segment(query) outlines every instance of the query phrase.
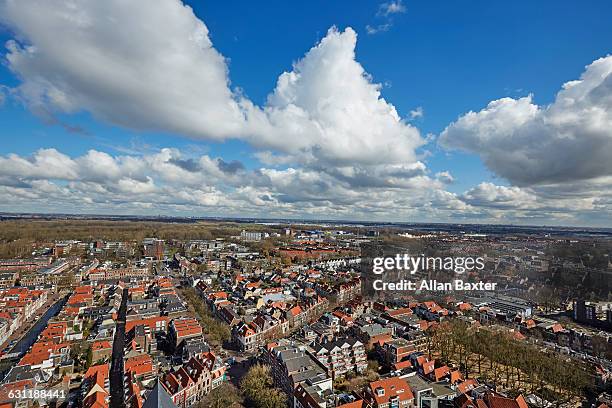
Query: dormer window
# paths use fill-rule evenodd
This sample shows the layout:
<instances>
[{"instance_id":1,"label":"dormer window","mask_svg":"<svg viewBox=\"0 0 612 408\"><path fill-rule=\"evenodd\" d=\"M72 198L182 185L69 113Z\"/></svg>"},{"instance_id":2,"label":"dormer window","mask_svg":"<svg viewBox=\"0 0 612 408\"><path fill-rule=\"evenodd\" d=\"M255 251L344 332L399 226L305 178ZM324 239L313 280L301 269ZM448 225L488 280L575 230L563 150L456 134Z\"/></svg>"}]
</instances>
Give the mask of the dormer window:
<instances>
[{"instance_id":1,"label":"dormer window","mask_svg":"<svg viewBox=\"0 0 612 408\"><path fill-rule=\"evenodd\" d=\"M383 396L385 395L385 391L383 387L377 387L375 391L376 391L376 395L379 396Z\"/></svg>"}]
</instances>

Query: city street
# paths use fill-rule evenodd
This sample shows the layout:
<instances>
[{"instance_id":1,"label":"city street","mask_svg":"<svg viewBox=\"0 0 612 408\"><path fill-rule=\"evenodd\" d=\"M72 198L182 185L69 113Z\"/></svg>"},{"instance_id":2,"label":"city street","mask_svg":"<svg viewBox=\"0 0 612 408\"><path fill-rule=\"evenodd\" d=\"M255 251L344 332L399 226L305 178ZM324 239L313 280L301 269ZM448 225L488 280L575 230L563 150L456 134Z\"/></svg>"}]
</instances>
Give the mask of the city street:
<instances>
[{"instance_id":1,"label":"city street","mask_svg":"<svg viewBox=\"0 0 612 408\"><path fill-rule=\"evenodd\" d=\"M127 305L128 289L123 289L121 305L119 310L113 347L110 376L110 391L111 397L110 406L119 408L124 406L123 362L123 355L125 339L125 322Z\"/></svg>"},{"instance_id":2,"label":"city street","mask_svg":"<svg viewBox=\"0 0 612 408\"><path fill-rule=\"evenodd\" d=\"M56 313L58 311L62 308L60 307L56 309L56 305L63 296L59 293L55 293L50 295L46 302L17 330L7 339L5 343L0 346L0 350L5 348L12 341L16 340L17 342L6 354L16 352L21 348L16 345L23 343L23 337L30 334L35 325L39 324L42 320L45 324L41 327L44 328L50 316L45 319L45 317L50 309L54 309ZM65 298L63 303L65 303ZM33 343L33 341L29 344Z\"/></svg>"}]
</instances>

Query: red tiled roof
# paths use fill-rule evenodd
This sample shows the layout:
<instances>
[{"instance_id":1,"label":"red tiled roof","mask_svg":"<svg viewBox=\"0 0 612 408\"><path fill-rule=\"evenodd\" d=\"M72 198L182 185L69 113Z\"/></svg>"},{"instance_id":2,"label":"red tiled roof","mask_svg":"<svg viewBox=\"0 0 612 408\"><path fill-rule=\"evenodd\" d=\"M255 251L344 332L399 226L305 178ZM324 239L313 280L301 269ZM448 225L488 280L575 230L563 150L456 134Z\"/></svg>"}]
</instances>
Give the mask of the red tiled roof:
<instances>
[{"instance_id":1,"label":"red tiled roof","mask_svg":"<svg viewBox=\"0 0 612 408\"><path fill-rule=\"evenodd\" d=\"M467 379L457 385L457 388L460 393L465 393L469 391L478 386L478 384L477 380L473 379Z\"/></svg>"},{"instance_id":2,"label":"red tiled roof","mask_svg":"<svg viewBox=\"0 0 612 408\"><path fill-rule=\"evenodd\" d=\"M463 379L463 377L460 371L456 370L451 372L450 381L451 384L455 384L456 382L464 380Z\"/></svg>"},{"instance_id":3,"label":"red tiled roof","mask_svg":"<svg viewBox=\"0 0 612 408\"><path fill-rule=\"evenodd\" d=\"M112 348L110 342L108 341L97 341L92 344L92 351L97 351L105 349L109 349Z\"/></svg>"},{"instance_id":4,"label":"red tiled roof","mask_svg":"<svg viewBox=\"0 0 612 408\"><path fill-rule=\"evenodd\" d=\"M403 369L412 367L412 365L410 361L409 360L405 360L394 364L394 370L401 370Z\"/></svg>"},{"instance_id":5,"label":"red tiled roof","mask_svg":"<svg viewBox=\"0 0 612 408\"><path fill-rule=\"evenodd\" d=\"M124 366L124 370L126 373L131 372L138 376L144 374L153 372L153 362L151 358L148 354L142 354L142 355L131 357L126 360Z\"/></svg>"},{"instance_id":6,"label":"red tiled roof","mask_svg":"<svg viewBox=\"0 0 612 408\"><path fill-rule=\"evenodd\" d=\"M410 387L406 380L397 377L393 377L369 383L371 394L376 401L377 405L380 405L388 403L390 398L395 396L399 397L400 401L405 401L414 399L414 396ZM377 390L379 389L384 389L384 395L378 395Z\"/></svg>"},{"instance_id":7,"label":"red tiled roof","mask_svg":"<svg viewBox=\"0 0 612 408\"><path fill-rule=\"evenodd\" d=\"M551 329L552 329L553 333L557 333L564 330L564 329L561 324L557 323L553 325Z\"/></svg>"},{"instance_id":8,"label":"red tiled roof","mask_svg":"<svg viewBox=\"0 0 612 408\"><path fill-rule=\"evenodd\" d=\"M489 408L527 408L527 405L524 399L521 395L515 399L507 398L492 394L488 394L485 398L487 400Z\"/></svg>"},{"instance_id":9,"label":"red tiled roof","mask_svg":"<svg viewBox=\"0 0 612 408\"><path fill-rule=\"evenodd\" d=\"M289 312L294 317L302 313L302 309L299 305L290 309Z\"/></svg>"},{"instance_id":10,"label":"red tiled roof","mask_svg":"<svg viewBox=\"0 0 612 408\"><path fill-rule=\"evenodd\" d=\"M435 361L436 360L431 360L433 361L428 361L423 363L423 371L425 375L427 375L434 371Z\"/></svg>"},{"instance_id":11,"label":"red tiled roof","mask_svg":"<svg viewBox=\"0 0 612 408\"><path fill-rule=\"evenodd\" d=\"M49 359L51 354L49 351L42 351L34 352L30 351L22 357L17 366L32 365L38 365L43 363L44 361Z\"/></svg>"},{"instance_id":12,"label":"red tiled roof","mask_svg":"<svg viewBox=\"0 0 612 408\"><path fill-rule=\"evenodd\" d=\"M446 365L435 369L434 370L434 376L436 381L439 381L446 376L450 374L450 369Z\"/></svg>"},{"instance_id":13,"label":"red tiled roof","mask_svg":"<svg viewBox=\"0 0 612 408\"><path fill-rule=\"evenodd\" d=\"M163 321L167 323L169 318L166 316L154 316L152 317L143 319L127 321L125 328L126 334L130 331L136 326L141 325L145 325L149 327L153 331L155 331L157 322Z\"/></svg>"},{"instance_id":14,"label":"red tiled roof","mask_svg":"<svg viewBox=\"0 0 612 408\"><path fill-rule=\"evenodd\" d=\"M188 336L189 335L202 333L202 328L199 323L195 318L183 318L181 319L177 319L173 320L173 325L178 337Z\"/></svg>"},{"instance_id":15,"label":"red tiled roof","mask_svg":"<svg viewBox=\"0 0 612 408\"><path fill-rule=\"evenodd\" d=\"M412 315L413 313L413 311L409 308L401 308L399 309L391 310L387 312L388 315L392 317L394 317L404 315Z\"/></svg>"},{"instance_id":16,"label":"red tiled roof","mask_svg":"<svg viewBox=\"0 0 612 408\"><path fill-rule=\"evenodd\" d=\"M340 405L337 405L336 408L363 408L364 404L364 400L361 399L348 403Z\"/></svg>"}]
</instances>

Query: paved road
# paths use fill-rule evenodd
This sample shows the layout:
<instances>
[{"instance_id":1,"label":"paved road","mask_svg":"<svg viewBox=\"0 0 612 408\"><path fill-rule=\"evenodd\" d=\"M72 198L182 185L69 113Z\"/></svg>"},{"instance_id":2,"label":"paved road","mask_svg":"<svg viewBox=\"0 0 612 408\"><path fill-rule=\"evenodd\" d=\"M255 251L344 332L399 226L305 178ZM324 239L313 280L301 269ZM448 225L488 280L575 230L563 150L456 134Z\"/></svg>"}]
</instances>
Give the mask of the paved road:
<instances>
[{"instance_id":1,"label":"paved road","mask_svg":"<svg viewBox=\"0 0 612 408\"><path fill-rule=\"evenodd\" d=\"M124 386L123 382L124 368L124 363L123 358L124 354L125 332L125 324L127 304L128 292L127 288L123 290L121 305L119 309L115 336L113 344L113 349L111 365L110 382L110 393L111 395L110 406L114 408L121 408L125 407L124 398Z\"/></svg>"},{"instance_id":2,"label":"paved road","mask_svg":"<svg viewBox=\"0 0 612 408\"><path fill-rule=\"evenodd\" d=\"M251 366L252 360L249 358L239 357L235 357L236 361L234 365L230 366L227 372L230 382L238 388L242 379L246 374Z\"/></svg>"},{"instance_id":3,"label":"paved road","mask_svg":"<svg viewBox=\"0 0 612 408\"><path fill-rule=\"evenodd\" d=\"M50 307L46 311L43 315L13 347L8 353L16 353L25 354L36 341L39 335L46 327L49 319L57 315L67 301L68 297L67 296L60 299Z\"/></svg>"},{"instance_id":4,"label":"paved road","mask_svg":"<svg viewBox=\"0 0 612 408\"><path fill-rule=\"evenodd\" d=\"M49 320L56 315L57 315L67 301L68 297L66 296L61 298L51 306L47 310L39 320L31 327L28 330L12 348L7 354L18 353L18 356L2 362L2 367L0 367L0 379L3 379L13 365L16 365L20 358L25 354L38 338L39 334L45 329Z\"/></svg>"}]
</instances>

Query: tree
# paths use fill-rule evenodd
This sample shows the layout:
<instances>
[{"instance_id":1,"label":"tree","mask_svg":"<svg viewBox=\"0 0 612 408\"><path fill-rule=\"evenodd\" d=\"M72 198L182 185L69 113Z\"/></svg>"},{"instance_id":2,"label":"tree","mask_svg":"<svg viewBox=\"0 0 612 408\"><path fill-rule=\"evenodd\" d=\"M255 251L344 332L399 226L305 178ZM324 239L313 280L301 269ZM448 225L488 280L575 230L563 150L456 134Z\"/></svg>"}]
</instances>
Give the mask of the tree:
<instances>
[{"instance_id":1,"label":"tree","mask_svg":"<svg viewBox=\"0 0 612 408\"><path fill-rule=\"evenodd\" d=\"M612 359L612 347L604 337L598 335L594 335L592 339L592 343L593 353L597 356L601 358Z\"/></svg>"},{"instance_id":2,"label":"tree","mask_svg":"<svg viewBox=\"0 0 612 408\"><path fill-rule=\"evenodd\" d=\"M241 398L236 388L227 382L211 391L199 404L199 408L229 408L235 405L241 405Z\"/></svg>"},{"instance_id":3,"label":"tree","mask_svg":"<svg viewBox=\"0 0 612 408\"><path fill-rule=\"evenodd\" d=\"M273 241L270 239L265 239L261 244L260 250L265 257L269 257L272 253L273 252L275 247Z\"/></svg>"},{"instance_id":4,"label":"tree","mask_svg":"<svg viewBox=\"0 0 612 408\"><path fill-rule=\"evenodd\" d=\"M290 266L292 265L292 261L290 257L286 256L282 256L281 258L281 262L283 266Z\"/></svg>"},{"instance_id":5,"label":"tree","mask_svg":"<svg viewBox=\"0 0 612 408\"><path fill-rule=\"evenodd\" d=\"M86 356L85 368L87 369L92 365L93 355L92 347L90 345L87 349Z\"/></svg>"},{"instance_id":6,"label":"tree","mask_svg":"<svg viewBox=\"0 0 612 408\"><path fill-rule=\"evenodd\" d=\"M11 258L28 256L32 250L32 244L29 240L23 239L16 239L18 240L7 242L0 242L0 258Z\"/></svg>"},{"instance_id":7,"label":"tree","mask_svg":"<svg viewBox=\"0 0 612 408\"><path fill-rule=\"evenodd\" d=\"M269 366L257 364L249 369L246 375L241 382L241 388L247 402L247 406L252 406L256 408L286 408L286 396L280 389L274 388L274 383L271 375Z\"/></svg>"},{"instance_id":8,"label":"tree","mask_svg":"<svg viewBox=\"0 0 612 408\"><path fill-rule=\"evenodd\" d=\"M61 276L58 282L58 287L60 290L63 289L67 289L75 285L75 279L74 275L69 272L69 273L65 274Z\"/></svg>"},{"instance_id":9,"label":"tree","mask_svg":"<svg viewBox=\"0 0 612 408\"><path fill-rule=\"evenodd\" d=\"M79 359L82 354L83 350L82 343L80 342L76 342L71 345L70 350L70 355L71 359L75 360L75 361Z\"/></svg>"},{"instance_id":10,"label":"tree","mask_svg":"<svg viewBox=\"0 0 612 408\"><path fill-rule=\"evenodd\" d=\"M71 359L75 362L75 369L79 371L84 371L88 369L92 364L93 357L93 353L91 347L86 340L83 340L78 342L73 343L70 348L70 355Z\"/></svg>"},{"instance_id":11,"label":"tree","mask_svg":"<svg viewBox=\"0 0 612 408\"><path fill-rule=\"evenodd\" d=\"M369 370L371 370L375 372L378 372L380 367L379 366L379 362L375 360L368 360L367 366Z\"/></svg>"},{"instance_id":12,"label":"tree","mask_svg":"<svg viewBox=\"0 0 612 408\"><path fill-rule=\"evenodd\" d=\"M198 295L193 288L189 287L182 290L181 295L187 302L191 311L193 311L202 326L207 339L211 344L220 345L227 341L231 338L231 329L228 325L216 319L209 307Z\"/></svg>"},{"instance_id":13,"label":"tree","mask_svg":"<svg viewBox=\"0 0 612 408\"><path fill-rule=\"evenodd\" d=\"M431 334L431 344L434 351L444 363L457 362L463 367L466 378L470 375L472 366L477 369L479 375L498 386L517 391L524 389L531 393L542 394L543 398L561 403L569 401L573 398L584 396L594 384L593 368L587 364L551 351L546 351L534 345L516 341L507 333L489 330L482 328L474 330L460 322L442 322ZM476 360L474 364L469 363L475 356Z\"/></svg>"},{"instance_id":14,"label":"tree","mask_svg":"<svg viewBox=\"0 0 612 408\"><path fill-rule=\"evenodd\" d=\"M84 324L83 325L83 339L85 339L86 340L89 336L91 330L94 324L94 321L92 320L86 320Z\"/></svg>"}]
</instances>

